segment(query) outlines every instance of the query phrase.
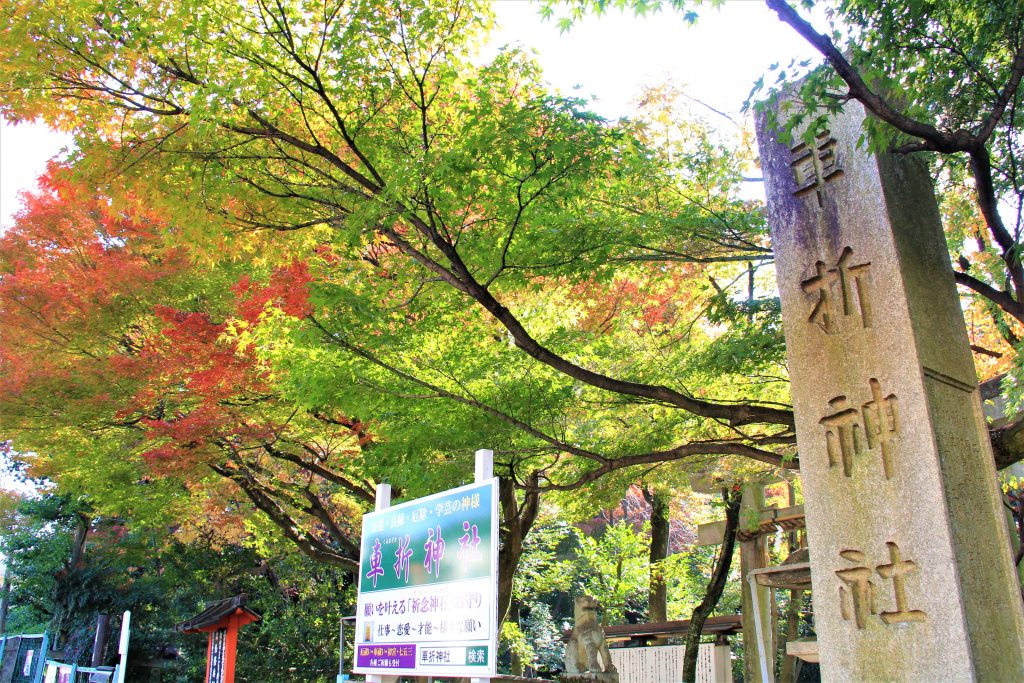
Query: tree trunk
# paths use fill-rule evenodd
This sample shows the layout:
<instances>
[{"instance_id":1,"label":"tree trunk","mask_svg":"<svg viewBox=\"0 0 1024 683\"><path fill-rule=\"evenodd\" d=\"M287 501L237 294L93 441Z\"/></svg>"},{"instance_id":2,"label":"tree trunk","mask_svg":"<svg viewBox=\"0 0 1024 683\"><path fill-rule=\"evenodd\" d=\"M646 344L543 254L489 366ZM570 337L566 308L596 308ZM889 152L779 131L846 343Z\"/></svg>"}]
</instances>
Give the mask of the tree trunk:
<instances>
[{"instance_id":1,"label":"tree trunk","mask_svg":"<svg viewBox=\"0 0 1024 683\"><path fill-rule=\"evenodd\" d=\"M649 622L667 622L667 587L664 576L663 561L668 557L670 532L670 495L665 491L656 489L652 486L643 486L642 491L645 499L651 506L651 540L649 558Z\"/></svg>"},{"instance_id":2,"label":"tree trunk","mask_svg":"<svg viewBox=\"0 0 1024 683\"><path fill-rule=\"evenodd\" d=\"M10 575L10 568L8 567L5 571L2 588L0 588L0 617L0 635L4 634L6 630L6 625L9 607L10 592L11 588Z\"/></svg>"},{"instance_id":3,"label":"tree trunk","mask_svg":"<svg viewBox=\"0 0 1024 683\"><path fill-rule=\"evenodd\" d=\"M501 548L499 553L498 608L499 624L503 622L507 616L511 604L514 575L523 551L523 544L539 513L539 491L525 491L521 504L517 497L514 482L509 478L501 477L499 481L499 498L502 511L501 540ZM537 473L532 473L526 481L529 486L536 487L539 478Z\"/></svg>"},{"instance_id":4,"label":"tree trunk","mask_svg":"<svg viewBox=\"0 0 1024 683\"><path fill-rule=\"evenodd\" d=\"M520 654L513 649L511 652L511 661L510 665L511 675L516 676L523 676L524 666ZM509 610L507 618L516 624L520 626L520 607L518 601L512 600Z\"/></svg>"},{"instance_id":5,"label":"tree trunk","mask_svg":"<svg viewBox=\"0 0 1024 683\"><path fill-rule=\"evenodd\" d=\"M736 488L732 492L724 491L723 496L726 502L726 525L720 554L714 568L705 597L695 609L691 617L688 631L685 640L683 679L685 683L695 683L701 635L704 623L716 607L723 593L733 556L739 519L740 506L742 498L740 489Z\"/></svg>"},{"instance_id":6,"label":"tree trunk","mask_svg":"<svg viewBox=\"0 0 1024 683\"><path fill-rule=\"evenodd\" d=\"M49 630L52 634L54 639L54 649L67 648L68 642L63 633L65 620L71 610L71 603L72 597L69 593L68 586L73 575L82 569L84 565L84 559L90 526L90 520L84 513L76 513L75 518L75 528L70 555L66 563L62 578L58 579L55 589L54 602L56 606Z\"/></svg>"},{"instance_id":7,"label":"tree trunk","mask_svg":"<svg viewBox=\"0 0 1024 683\"><path fill-rule=\"evenodd\" d=\"M88 533L90 525L90 520L84 514L80 513L76 515L76 524L71 553L68 563L68 572L73 572L80 568L85 552Z\"/></svg>"}]
</instances>

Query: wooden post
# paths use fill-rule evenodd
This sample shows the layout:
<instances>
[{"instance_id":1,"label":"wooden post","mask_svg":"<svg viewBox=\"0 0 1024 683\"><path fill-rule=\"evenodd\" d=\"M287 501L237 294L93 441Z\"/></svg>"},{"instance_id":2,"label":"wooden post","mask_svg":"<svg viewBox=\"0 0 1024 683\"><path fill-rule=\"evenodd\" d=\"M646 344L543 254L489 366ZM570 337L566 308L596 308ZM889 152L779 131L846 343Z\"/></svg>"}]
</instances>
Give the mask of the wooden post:
<instances>
[{"instance_id":1,"label":"wooden post","mask_svg":"<svg viewBox=\"0 0 1024 683\"><path fill-rule=\"evenodd\" d=\"M750 580L751 571L768 567L767 540L765 536L759 535L754 538L740 543L743 628L745 659L745 679L754 683L774 683L774 641L772 627L771 593L769 588L761 586ZM764 505L764 483L744 484L740 521L741 529L748 530L749 517L753 517L755 526L760 520L760 512Z\"/></svg>"},{"instance_id":2,"label":"wooden post","mask_svg":"<svg viewBox=\"0 0 1024 683\"><path fill-rule=\"evenodd\" d=\"M475 483L480 483L493 478L493 450L481 449L476 451L475 456ZM489 679L478 677L472 677L469 683L487 683ZM492 608L496 613L497 607L495 603ZM497 590L494 595L497 596Z\"/></svg>"},{"instance_id":3,"label":"wooden post","mask_svg":"<svg viewBox=\"0 0 1024 683\"><path fill-rule=\"evenodd\" d=\"M493 478L493 450L481 449L475 452L475 483L479 483Z\"/></svg>"},{"instance_id":4,"label":"wooden post","mask_svg":"<svg viewBox=\"0 0 1024 683\"><path fill-rule=\"evenodd\" d=\"M375 501L375 511L381 511L391 507L391 486L389 482L377 483ZM398 676L392 676L376 674L366 674L365 679L368 683L396 683L400 680Z\"/></svg>"},{"instance_id":5,"label":"wooden post","mask_svg":"<svg viewBox=\"0 0 1024 683\"><path fill-rule=\"evenodd\" d=\"M97 618L93 649L90 662L90 666L94 668L102 665L104 651L106 647L110 626L110 615L106 614L98 614Z\"/></svg>"},{"instance_id":6,"label":"wooden post","mask_svg":"<svg viewBox=\"0 0 1024 683\"><path fill-rule=\"evenodd\" d=\"M344 616L339 617L339 664L337 678L337 683L341 683L344 679L344 657L345 635Z\"/></svg>"},{"instance_id":7,"label":"wooden post","mask_svg":"<svg viewBox=\"0 0 1024 683\"><path fill-rule=\"evenodd\" d=\"M234 683L235 675L238 630L240 625L238 615L232 615L229 619L228 627L225 636L225 646L224 683Z\"/></svg>"},{"instance_id":8,"label":"wooden post","mask_svg":"<svg viewBox=\"0 0 1024 683\"><path fill-rule=\"evenodd\" d=\"M210 683L211 679L212 658L214 641L214 632L210 632L208 635L208 642L206 660L207 661L206 672L204 680L206 683Z\"/></svg>"},{"instance_id":9,"label":"wooden post","mask_svg":"<svg viewBox=\"0 0 1024 683\"><path fill-rule=\"evenodd\" d=\"M128 649L130 634L130 624L131 612L126 610L123 614L119 642L118 652L119 656L118 673L116 683L124 683L126 670Z\"/></svg>"}]
</instances>

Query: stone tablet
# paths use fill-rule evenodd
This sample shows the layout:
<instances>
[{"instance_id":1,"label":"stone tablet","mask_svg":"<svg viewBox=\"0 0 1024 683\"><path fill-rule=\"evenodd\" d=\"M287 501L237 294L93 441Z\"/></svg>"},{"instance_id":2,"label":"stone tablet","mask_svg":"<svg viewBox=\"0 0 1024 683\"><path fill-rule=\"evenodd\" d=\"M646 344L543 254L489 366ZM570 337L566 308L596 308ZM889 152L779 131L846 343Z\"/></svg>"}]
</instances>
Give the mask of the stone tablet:
<instances>
[{"instance_id":1,"label":"stone tablet","mask_svg":"<svg viewBox=\"0 0 1024 683\"><path fill-rule=\"evenodd\" d=\"M864 117L864 109L854 101L810 142L783 143L760 116L758 130L791 377L812 569L813 595L823 681L1024 681L1024 618L972 359L931 181L921 161L913 158L871 154L856 147Z\"/></svg>"}]
</instances>

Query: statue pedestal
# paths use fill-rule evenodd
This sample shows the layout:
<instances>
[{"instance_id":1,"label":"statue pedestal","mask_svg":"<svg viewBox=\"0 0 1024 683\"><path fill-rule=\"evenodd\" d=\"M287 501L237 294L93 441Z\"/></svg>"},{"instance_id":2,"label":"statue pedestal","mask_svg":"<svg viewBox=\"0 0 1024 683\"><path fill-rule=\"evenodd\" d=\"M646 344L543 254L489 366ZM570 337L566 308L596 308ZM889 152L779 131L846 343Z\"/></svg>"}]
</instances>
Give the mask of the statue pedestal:
<instances>
[{"instance_id":1,"label":"statue pedestal","mask_svg":"<svg viewBox=\"0 0 1024 683\"><path fill-rule=\"evenodd\" d=\"M564 673L560 674L559 679L562 683L619 683L619 677L617 672L584 672L580 673Z\"/></svg>"}]
</instances>

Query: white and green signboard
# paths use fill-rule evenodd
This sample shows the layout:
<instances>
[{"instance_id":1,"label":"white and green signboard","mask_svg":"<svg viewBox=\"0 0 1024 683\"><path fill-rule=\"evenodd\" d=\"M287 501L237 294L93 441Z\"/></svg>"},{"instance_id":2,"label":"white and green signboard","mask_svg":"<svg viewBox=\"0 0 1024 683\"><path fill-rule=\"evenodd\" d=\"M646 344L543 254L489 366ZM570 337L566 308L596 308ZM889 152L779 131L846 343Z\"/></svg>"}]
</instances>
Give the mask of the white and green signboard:
<instances>
[{"instance_id":1,"label":"white and green signboard","mask_svg":"<svg viewBox=\"0 0 1024 683\"><path fill-rule=\"evenodd\" d=\"M497 597L498 499L497 478L386 508L363 516L357 619L355 672L365 674L487 677L496 674L497 632Z\"/></svg>"}]
</instances>

